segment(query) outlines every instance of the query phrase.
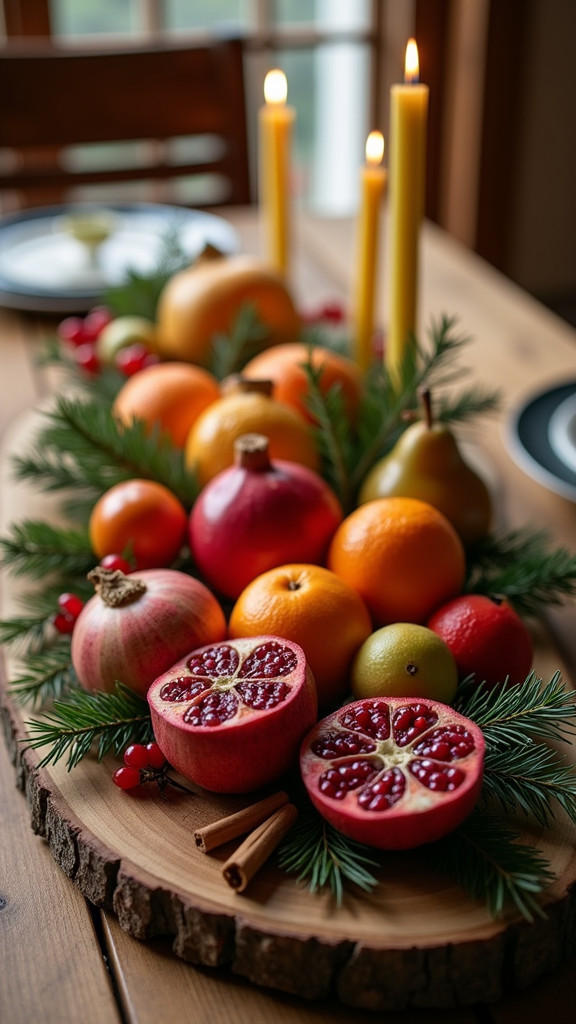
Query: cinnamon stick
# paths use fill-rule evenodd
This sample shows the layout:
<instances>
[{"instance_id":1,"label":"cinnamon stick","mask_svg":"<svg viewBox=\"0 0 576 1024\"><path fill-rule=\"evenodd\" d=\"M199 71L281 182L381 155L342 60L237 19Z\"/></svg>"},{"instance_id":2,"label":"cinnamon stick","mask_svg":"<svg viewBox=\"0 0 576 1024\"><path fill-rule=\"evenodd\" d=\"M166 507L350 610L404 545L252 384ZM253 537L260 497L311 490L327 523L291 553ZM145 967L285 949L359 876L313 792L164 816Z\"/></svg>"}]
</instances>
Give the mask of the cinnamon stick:
<instances>
[{"instance_id":1,"label":"cinnamon stick","mask_svg":"<svg viewBox=\"0 0 576 1024\"><path fill-rule=\"evenodd\" d=\"M230 886L238 892L243 892L256 873L271 855L281 840L298 817L298 811L295 805L286 803L275 811L270 817L250 833L234 854L225 863L222 868L223 876Z\"/></svg>"},{"instance_id":2,"label":"cinnamon stick","mask_svg":"<svg viewBox=\"0 0 576 1024\"><path fill-rule=\"evenodd\" d=\"M229 841L250 831L268 818L277 809L289 801L288 795L283 791L279 791L237 812L231 814L208 825L198 829L194 833L195 844L202 852L206 853Z\"/></svg>"}]
</instances>

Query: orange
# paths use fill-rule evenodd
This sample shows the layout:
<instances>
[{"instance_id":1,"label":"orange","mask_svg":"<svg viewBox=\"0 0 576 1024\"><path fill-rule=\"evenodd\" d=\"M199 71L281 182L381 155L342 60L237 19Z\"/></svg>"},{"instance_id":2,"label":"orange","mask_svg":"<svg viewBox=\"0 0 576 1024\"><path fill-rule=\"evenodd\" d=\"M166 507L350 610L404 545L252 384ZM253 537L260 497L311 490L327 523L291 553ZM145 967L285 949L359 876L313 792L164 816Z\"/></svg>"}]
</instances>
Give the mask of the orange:
<instances>
[{"instance_id":1,"label":"orange","mask_svg":"<svg viewBox=\"0 0 576 1024\"><path fill-rule=\"evenodd\" d=\"M271 570L255 578L239 596L232 610L229 625L229 636L234 637L265 635L276 635L297 643L302 647L316 682L320 707L334 707L348 692L350 667L355 654L372 630L371 618L364 602L348 584L326 568L308 564L288 564Z\"/></svg>"},{"instance_id":2,"label":"orange","mask_svg":"<svg viewBox=\"0 0 576 1024\"><path fill-rule=\"evenodd\" d=\"M292 298L281 276L256 257L245 254L227 256L217 253L202 256L191 266L173 275L167 283L159 299L157 310L157 344L159 353L166 358L179 359L196 363L206 363L210 357L215 336L221 334L230 335L241 311L249 306L254 312L259 324L264 326L268 332L263 345L289 340L299 335L301 323Z\"/></svg>"},{"instance_id":3,"label":"orange","mask_svg":"<svg viewBox=\"0 0 576 1024\"><path fill-rule=\"evenodd\" d=\"M234 442L240 435L252 433L261 434L269 438L269 455L272 461L282 459L296 462L316 471L319 467L319 459L310 425L299 413L258 390L231 390L208 408L198 417L191 430L185 446L185 456L188 467L195 472L202 487L218 473L232 465L235 459Z\"/></svg>"},{"instance_id":4,"label":"orange","mask_svg":"<svg viewBox=\"0 0 576 1024\"><path fill-rule=\"evenodd\" d=\"M457 533L445 516L431 505L418 499L401 497L392 497L373 500L359 507L344 520L333 537L328 555L328 566L359 592L364 599L376 623L382 625L397 622L423 623L440 604L461 592L465 574L465 558L463 545Z\"/></svg>"},{"instance_id":5,"label":"orange","mask_svg":"<svg viewBox=\"0 0 576 1024\"><path fill-rule=\"evenodd\" d=\"M247 378L267 378L273 381L273 395L276 399L296 408L310 420L315 421L305 401L309 388L308 375L304 367L309 361L314 368L323 370L318 385L324 394L335 385L339 386L349 418L354 419L360 399L363 378L359 367L350 359L322 346L310 347L303 343L293 342L274 346L260 353L247 363L242 372Z\"/></svg>"},{"instance_id":6,"label":"orange","mask_svg":"<svg viewBox=\"0 0 576 1024\"><path fill-rule=\"evenodd\" d=\"M166 486L154 481L136 478L122 481L114 485L101 496L93 507L89 521L89 534L92 550L99 559L109 554L123 554L128 551L137 569L143 569L169 566L178 556L186 538L188 519L187 512L177 497Z\"/></svg>"},{"instance_id":7,"label":"orange","mask_svg":"<svg viewBox=\"0 0 576 1024\"><path fill-rule=\"evenodd\" d=\"M144 420L149 432L156 426L170 435L173 445L183 447L192 425L200 413L220 396L219 384L215 377L207 371L187 363L167 362L153 365L143 369L129 377L118 393L113 404L113 414L121 424L129 425L134 419Z\"/></svg>"}]
</instances>

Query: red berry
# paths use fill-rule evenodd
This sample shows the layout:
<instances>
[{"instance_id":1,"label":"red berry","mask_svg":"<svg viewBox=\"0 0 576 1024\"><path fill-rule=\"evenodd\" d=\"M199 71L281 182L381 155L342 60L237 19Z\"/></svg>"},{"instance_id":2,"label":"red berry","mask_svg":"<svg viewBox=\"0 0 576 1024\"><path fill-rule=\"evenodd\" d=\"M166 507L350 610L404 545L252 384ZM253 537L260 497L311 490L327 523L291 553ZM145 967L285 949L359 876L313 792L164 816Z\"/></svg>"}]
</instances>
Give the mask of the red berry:
<instances>
[{"instance_id":1,"label":"red berry","mask_svg":"<svg viewBox=\"0 0 576 1024\"><path fill-rule=\"evenodd\" d=\"M166 763L166 759L160 748L156 742L151 742L146 745L147 763L149 766L155 769L162 769Z\"/></svg>"},{"instance_id":2,"label":"red berry","mask_svg":"<svg viewBox=\"0 0 576 1024\"><path fill-rule=\"evenodd\" d=\"M74 350L74 357L75 361L79 367L89 374L97 374L100 369L100 365L95 346L91 343L87 342L83 342Z\"/></svg>"},{"instance_id":3,"label":"red berry","mask_svg":"<svg viewBox=\"0 0 576 1024\"><path fill-rule=\"evenodd\" d=\"M319 314L319 319L323 321L338 324L344 320L344 310L341 304L336 301L332 301L324 304L321 308Z\"/></svg>"},{"instance_id":4,"label":"red berry","mask_svg":"<svg viewBox=\"0 0 576 1024\"><path fill-rule=\"evenodd\" d=\"M117 769L113 775L113 781L121 790L129 790L137 787L140 783L140 773L137 768L125 765Z\"/></svg>"},{"instance_id":5,"label":"red berry","mask_svg":"<svg viewBox=\"0 0 576 1024\"><path fill-rule=\"evenodd\" d=\"M148 753L146 747L141 744L131 744L126 749L123 756L125 765L138 769L145 769L150 763Z\"/></svg>"},{"instance_id":6,"label":"red berry","mask_svg":"<svg viewBox=\"0 0 576 1024\"><path fill-rule=\"evenodd\" d=\"M103 557L100 562L100 566L106 569L113 570L118 570L128 575L132 570L132 568L128 562L118 554L108 554Z\"/></svg>"},{"instance_id":7,"label":"red berry","mask_svg":"<svg viewBox=\"0 0 576 1024\"><path fill-rule=\"evenodd\" d=\"M72 634L75 624L76 618L64 612L60 612L55 615L52 620L54 626L57 631L62 634Z\"/></svg>"},{"instance_id":8,"label":"red berry","mask_svg":"<svg viewBox=\"0 0 576 1024\"><path fill-rule=\"evenodd\" d=\"M86 316L83 323L84 337L84 341L95 341L105 326L112 321L113 315L111 311L105 307L94 307Z\"/></svg>"},{"instance_id":9,"label":"red berry","mask_svg":"<svg viewBox=\"0 0 576 1024\"><path fill-rule=\"evenodd\" d=\"M61 339L75 346L80 346L87 340L84 331L84 320L80 317L75 316L68 317L61 321L57 329L58 334Z\"/></svg>"},{"instance_id":10,"label":"red berry","mask_svg":"<svg viewBox=\"0 0 576 1024\"><path fill-rule=\"evenodd\" d=\"M115 365L125 376L131 376L150 365L157 364L159 360L143 343L137 342L119 350L115 358Z\"/></svg>"},{"instance_id":11,"label":"red berry","mask_svg":"<svg viewBox=\"0 0 576 1024\"><path fill-rule=\"evenodd\" d=\"M82 600L76 595L72 593L62 593L58 599L58 606L61 612L75 620L81 612L84 605Z\"/></svg>"}]
</instances>

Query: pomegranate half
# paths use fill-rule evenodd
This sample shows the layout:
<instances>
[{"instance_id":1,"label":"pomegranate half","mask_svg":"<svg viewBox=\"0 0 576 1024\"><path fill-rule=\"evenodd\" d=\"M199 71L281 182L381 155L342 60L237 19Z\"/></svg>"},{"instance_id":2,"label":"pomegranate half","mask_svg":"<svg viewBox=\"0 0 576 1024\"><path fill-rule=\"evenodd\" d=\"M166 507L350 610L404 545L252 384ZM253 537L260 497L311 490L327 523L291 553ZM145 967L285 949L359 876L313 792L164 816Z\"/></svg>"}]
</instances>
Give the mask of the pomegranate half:
<instances>
[{"instance_id":1,"label":"pomegranate half","mask_svg":"<svg viewBox=\"0 0 576 1024\"><path fill-rule=\"evenodd\" d=\"M357 841L382 849L408 849L439 839L457 827L472 811L479 797L482 784L485 744L483 735L478 726L442 703L416 698L367 698L347 705L320 721L304 740L301 749L301 773L310 798L321 815L338 830Z\"/></svg>"},{"instance_id":2,"label":"pomegranate half","mask_svg":"<svg viewBox=\"0 0 576 1024\"><path fill-rule=\"evenodd\" d=\"M155 739L170 764L185 777L210 791L230 793L249 792L269 784L296 763L301 739L316 720L317 700L315 683L302 649L294 643L271 635L233 640L201 647L180 660L152 684L148 696Z\"/></svg>"}]
</instances>

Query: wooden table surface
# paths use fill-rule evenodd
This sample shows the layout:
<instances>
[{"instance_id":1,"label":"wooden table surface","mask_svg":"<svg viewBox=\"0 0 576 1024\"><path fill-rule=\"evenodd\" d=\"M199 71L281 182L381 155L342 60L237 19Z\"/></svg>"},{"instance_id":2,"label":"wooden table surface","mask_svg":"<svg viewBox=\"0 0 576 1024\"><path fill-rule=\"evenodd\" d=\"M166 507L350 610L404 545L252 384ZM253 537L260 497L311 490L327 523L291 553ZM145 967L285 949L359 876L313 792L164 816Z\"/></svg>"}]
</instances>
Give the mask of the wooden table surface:
<instances>
[{"instance_id":1,"label":"wooden table surface","mask_svg":"<svg viewBox=\"0 0 576 1024\"><path fill-rule=\"evenodd\" d=\"M544 1020L556 1024L572 1023L576 996L576 956L526 990L506 995L498 1004L451 1010L414 1010L399 1014L378 1014L348 1009L335 1002L308 1003L298 998L259 989L223 970L198 969L177 959L165 942L140 943L124 933L113 916L91 907L55 863L45 842L31 832L27 801L16 788L14 770L4 744L0 743L0 956L3 968L0 989L0 1020L6 1024L157 1024L162 1020L182 1024L207 1022L243 1024L327 1024L333 1022L403 1021L407 1024L529 1024ZM430 224L424 232L421 308L422 329L443 313L458 315L462 331L474 337L465 357L478 382L504 389L504 409L477 426L472 440L479 447L499 496L499 514L507 525L536 525L545 528L556 543L576 550L576 505L532 481L513 462L504 443L504 433L512 407L537 388L576 378L576 331ZM348 221L306 218L297 223L293 288L300 305L307 309L332 298L348 302L354 226ZM34 356L45 329L35 318L0 309L1 431L16 417L50 393L54 379L34 365ZM548 616L558 663L576 685L576 635L573 604ZM259 252L259 231L254 211L226 211L224 215L236 225L246 251ZM385 293L386 266L383 260L381 292ZM2 578L4 598L10 586L9 578Z\"/></svg>"}]
</instances>

